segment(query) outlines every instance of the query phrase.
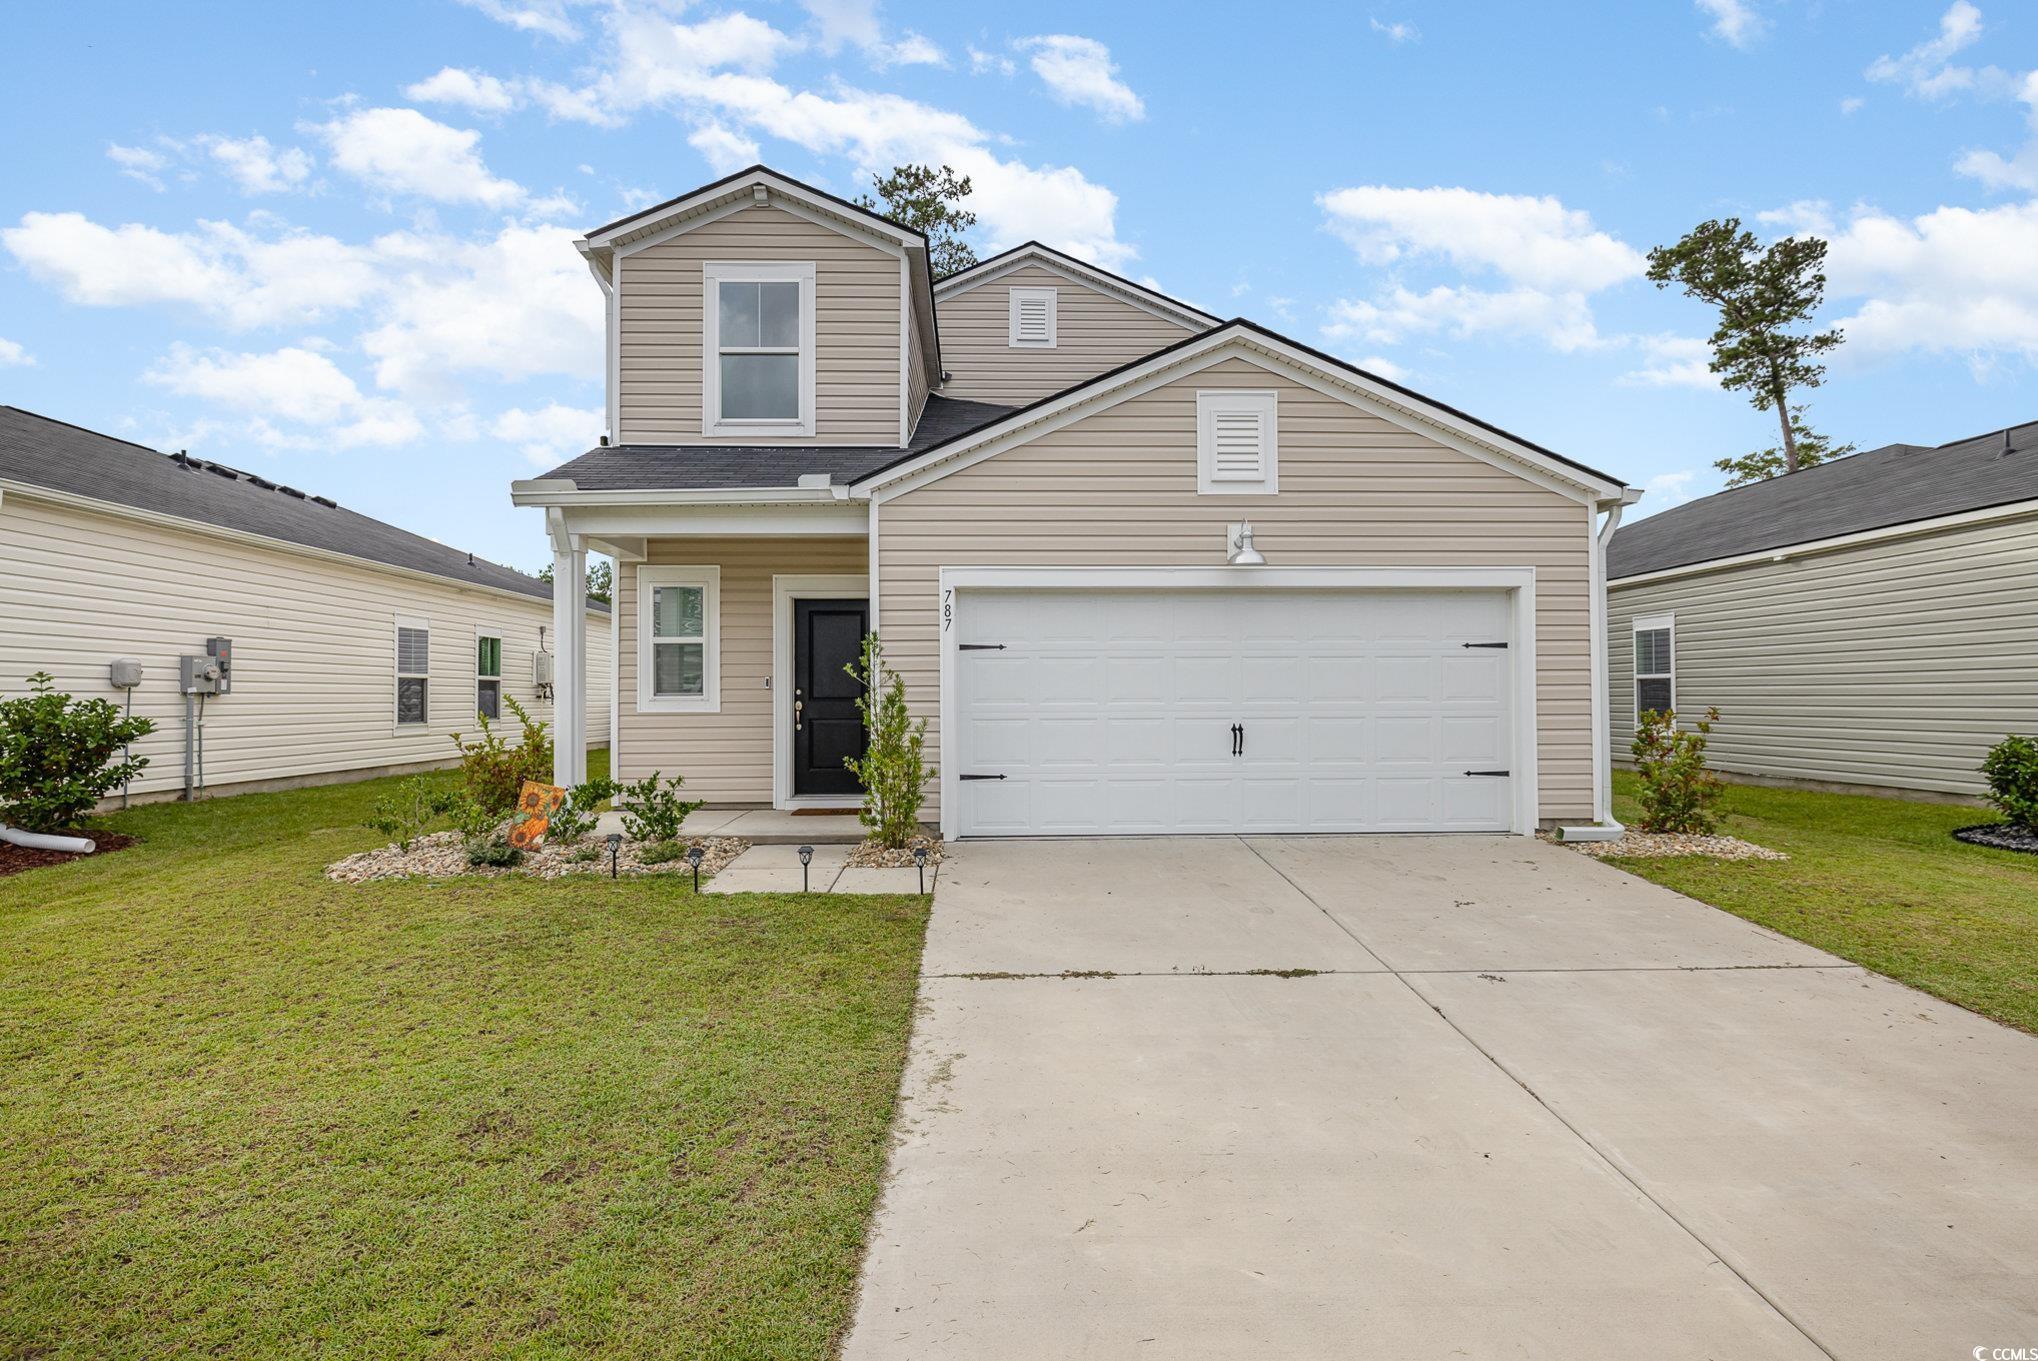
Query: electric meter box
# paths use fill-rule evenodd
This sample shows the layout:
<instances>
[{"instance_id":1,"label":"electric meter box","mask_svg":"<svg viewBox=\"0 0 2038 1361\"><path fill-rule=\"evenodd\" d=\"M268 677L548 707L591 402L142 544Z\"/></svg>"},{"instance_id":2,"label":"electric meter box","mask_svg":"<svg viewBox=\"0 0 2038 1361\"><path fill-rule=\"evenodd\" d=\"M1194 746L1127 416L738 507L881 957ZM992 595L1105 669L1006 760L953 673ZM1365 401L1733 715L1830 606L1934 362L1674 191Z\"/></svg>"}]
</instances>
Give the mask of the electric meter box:
<instances>
[{"instance_id":1,"label":"electric meter box","mask_svg":"<svg viewBox=\"0 0 2038 1361\"><path fill-rule=\"evenodd\" d=\"M206 640L206 654L217 662L219 671L215 693L228 694L232 690L232 642L230 638L216 636Z\"/></svg>"},{"instance_id":2,"label":"electric meter box","mask_svg":"<svg viewBox=\"0 0 2038 1361\"><path fill-rule=\"evenodd\" d=\"M545 651L539 651L534 654L534 684L541 687L551 687L554 683L554 659L552 653Z\"/></svg>"},{"instance_id":3,"label":"electric meter box","mask_svg":"<svg viewBox=\"0 0 2038 1361\"><path fill-rule=\"evenodd\" d=\"M186 695L210 695L220 693L222 673L219 661L211 656L185 655L179 658L180 692Z\"/></svg>"}]
</instances>

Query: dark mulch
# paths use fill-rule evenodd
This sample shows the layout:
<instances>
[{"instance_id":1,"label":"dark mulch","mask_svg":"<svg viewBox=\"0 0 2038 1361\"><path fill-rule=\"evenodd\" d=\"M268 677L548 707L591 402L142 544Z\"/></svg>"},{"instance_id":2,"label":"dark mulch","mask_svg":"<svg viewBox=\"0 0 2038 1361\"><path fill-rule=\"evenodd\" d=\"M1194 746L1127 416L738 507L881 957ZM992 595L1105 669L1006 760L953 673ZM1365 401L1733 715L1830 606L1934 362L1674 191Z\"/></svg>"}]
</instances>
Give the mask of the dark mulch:
<instances>
[{"instance_id":1,"label":"dark mulch","mask_svg":"<svg viewBox=\"0 0 2038 1361\"><path fill-rule=\"evenodd\" d=\"M1958 840L1972 844L2038 855L2038 829L2015 823L1995 823L1956 828L1951 834Z\"/></svg>"},{"instance_id":2,"label":"dark mulch","mask_svg":"<svg viewBox=\"0 0 2038 1361\"><path fill-rule=\"evenodd\" d=\"M77 854L30 849L0 841L0 877L86 858ZM94 840L97 848L95 854L105 854L128 848L137 843L137 838L124 834L110 833L70 832L64 834L87 836Z\"/></svg>"}]
</instances>

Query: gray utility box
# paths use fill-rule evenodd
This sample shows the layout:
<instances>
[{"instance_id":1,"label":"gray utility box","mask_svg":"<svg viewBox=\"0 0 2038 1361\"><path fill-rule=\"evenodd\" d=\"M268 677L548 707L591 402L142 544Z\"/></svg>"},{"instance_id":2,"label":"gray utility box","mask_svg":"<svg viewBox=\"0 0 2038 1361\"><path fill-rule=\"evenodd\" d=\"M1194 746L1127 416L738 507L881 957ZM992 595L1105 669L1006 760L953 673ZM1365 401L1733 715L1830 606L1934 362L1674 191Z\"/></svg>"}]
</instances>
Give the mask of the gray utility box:
<instances>
[{"instance_id":1,"label":"gray utility box","mask_svg":"<svg viewBox=\"0 0 2038 1361\"><path fill-rule=\"evenodd\" d=\"M222 692L222 672L219 661L212 656L187 654L179 657L180 693L187 695L214 695Z\"/></svg>"},{"instance_id":2,"label":"gray utility box","mask_svg":"<svg viewBox=\"0 0 2038 1361\"><path fill-rule=\"evenodd\" d=\"M216 636L206 640L205 646L207 655L217 662L219 672L216 693L223 694L232 693L232 639Z\"/></svg>"}]
</instances>

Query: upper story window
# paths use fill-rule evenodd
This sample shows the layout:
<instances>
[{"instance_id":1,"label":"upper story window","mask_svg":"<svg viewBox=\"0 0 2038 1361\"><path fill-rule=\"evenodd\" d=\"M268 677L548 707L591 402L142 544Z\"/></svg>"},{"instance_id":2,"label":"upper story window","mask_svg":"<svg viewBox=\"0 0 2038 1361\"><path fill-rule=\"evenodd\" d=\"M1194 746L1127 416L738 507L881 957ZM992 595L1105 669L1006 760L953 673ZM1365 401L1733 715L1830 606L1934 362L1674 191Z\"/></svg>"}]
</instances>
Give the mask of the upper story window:
<instances>
[{"instance_id":1,"label":"upper story window","mask_svg":"<svg viewBox=\"0 0 2038 1361\"><path fill-rule=\"evenodd\" d=\"M815 266L810 262L709 262L704 265L703 432L707 434L811 437L815 432L814 399L815 348L814 297Z\"/></svg>"},{"instance_id":2,"label":"upper story window","mask_svg":"<svg viewBox=\"0 0 2038 1361\"><path fill-rule=\"evenodd\" d=\"M1057 289L1052 287L1014 287L1009 290L1008 333L1008 348L1055 348L1058 340Z\"/></svg>"},{"instance_id":3,"label":"upper story window","mask_svg":"<svg viewBox=\"0 0 2038 1361\"><path fill-rule=\"evenodd\" d=\"M1271 495L1278 491L1278 403L1275 391L1219 389L1197 391L1198 493Z\"/></svg>"}]
</instances>

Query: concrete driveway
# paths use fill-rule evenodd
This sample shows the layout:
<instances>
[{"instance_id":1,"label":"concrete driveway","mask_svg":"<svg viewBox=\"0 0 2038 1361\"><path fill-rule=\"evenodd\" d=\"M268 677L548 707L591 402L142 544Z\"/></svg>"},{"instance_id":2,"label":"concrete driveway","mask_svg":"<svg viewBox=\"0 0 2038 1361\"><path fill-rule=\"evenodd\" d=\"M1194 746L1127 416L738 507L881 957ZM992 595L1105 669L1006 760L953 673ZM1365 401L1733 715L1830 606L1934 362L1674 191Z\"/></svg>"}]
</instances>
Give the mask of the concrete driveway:
<instances>
[{"instance_id":1,"label":"concrete driveway","mask_svg":"<svg viewBox=\"0 0 2038 1361\"><path fill-rule=\"evenodd\" d=\"M940 879L896 1148L846 1355L851 1358L1223 1357L1970 1358L1980 1348L2038 1347L2038 1042L1571 852L1518 838L1453 837L994 843L958 847Z\"/></svg>"}]
</instances>

